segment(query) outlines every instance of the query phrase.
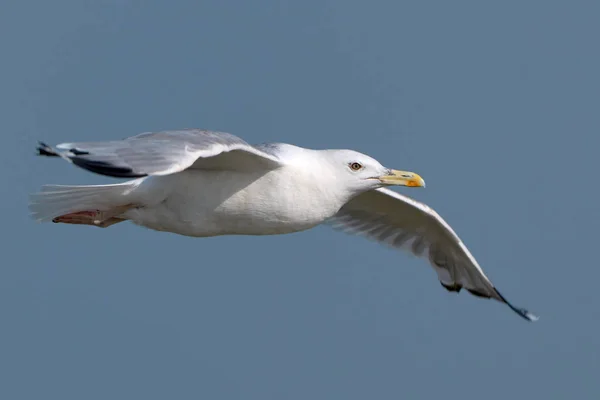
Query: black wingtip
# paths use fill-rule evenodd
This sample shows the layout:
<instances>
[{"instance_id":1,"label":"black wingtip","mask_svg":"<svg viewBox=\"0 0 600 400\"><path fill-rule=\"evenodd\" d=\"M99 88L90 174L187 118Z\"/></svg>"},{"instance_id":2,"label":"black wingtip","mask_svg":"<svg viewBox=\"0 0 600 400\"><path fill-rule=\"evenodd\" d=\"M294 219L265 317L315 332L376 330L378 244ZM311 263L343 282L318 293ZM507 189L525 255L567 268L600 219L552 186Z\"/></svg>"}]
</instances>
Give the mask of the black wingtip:
<instances>
[{"instance_id":1,"label":"black wingtip","mask_svg":"<svg viewBox=\"0 0 600 400\"><path fill-rule=\"evenodd\" d=\"M440 283L447 291L451 292L455 292L457 293L461 291L462 287L462 285L458 284L447 284L441 281L440 280Z\"/></svg>"},{"instance_id":2,"label":"black wingtip","mask_svg":"<svg viewBox=\"0 0 600 400\"><path fill-rule=\"evenodd\" d=\"M50 146L43 142L39 141L37 149L37 155L51 157L63 157L75 165L91 172L106 176L121 178L138 178L147 176L147 174L134 172L132 168L125 166L114 165L108 162L96 159L91 159L87 156L91 154L87 151L74 148L69 149L67 153L61 154Z\"/></svg>"},{"instance_id":3,"label":"black wingtip","mask_svg":"<svg viewBox=\"0 0 600 400\"><path fill-rule=\"evenodd\" d=\"M59 157L59 154L55 151L50 146L43 142L39 141L38 143L38 147L36 148L37 152L37 155L44 156L55 157Z\"/></svg>"},{"instance_id":4,"label":"black wingtip","mask_svg":"<svg viewBox=\"0 0 600 400\"><path fill-rule=\"evenodd\" d=\"M97 160L91 160L84 157L70 157L73 164L96 174L118 178L138 178L147 176L147 174L137 173L135 172L129 167L114 165L110 163Z\"/></svg>"},{"instance_id":5,"label":"black wingtip","mask_svg":"<svg viewBox=\"0 0 600 400\"><path fill-rule=\"evenodd\" d=\"M528 321L533 322L539 320L539 317L536 315L523 308L516 307L506 300L506 299L496 288L495 290L497 294L504 303L508 305L511 309L523 318Z\"/></svg>"}]
</instances>

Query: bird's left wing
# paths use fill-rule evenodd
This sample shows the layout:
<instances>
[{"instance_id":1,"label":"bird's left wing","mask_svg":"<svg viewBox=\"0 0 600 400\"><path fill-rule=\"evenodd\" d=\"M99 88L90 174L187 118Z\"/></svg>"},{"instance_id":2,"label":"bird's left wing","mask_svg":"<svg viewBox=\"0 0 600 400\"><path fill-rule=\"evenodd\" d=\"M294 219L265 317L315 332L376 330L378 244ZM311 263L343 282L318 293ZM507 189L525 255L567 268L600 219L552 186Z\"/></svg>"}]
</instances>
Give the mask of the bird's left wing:
<instances>
[{"instance_id":1,"label":"bird's left wing","mask_svg":"<svg viewBox=\"0 0 600 400\"><path fill-rule=\"evenodd\" d=\"M237 136L227 133L196 129L186 129L167 131L142 133L122 140L99 142L62 143L53 148L41 142L38 148L39 155L60 157L84 169L106 176L131 178L152 175L166 175L176 173L189 168L206 169L223 169L238 170L259 169L267 171L281 166L281 162L273 152L269 152L269 146L256 147L249 144Z\"/></svg>"},{"instance_id":2,"label":"bird's left wing","mask_svg":"<svg viewBox=\"0 0 600 400\"><path fill-rule=\"evenodd\" d=\"M524 309L513 306L498 291L484 273L474 257L449 225L432 209L424 204L385 188L381 188L360 194L345 205L341 209L328 223L336 229L361 235L396 248L407 250L420 257L426 257L436 272L443 287L450 291L459 292L463 287L474 295L485 298L492 298L506 304L525 319L532 321L538 320L536 316Z\"/></svg>"}]
</instances>

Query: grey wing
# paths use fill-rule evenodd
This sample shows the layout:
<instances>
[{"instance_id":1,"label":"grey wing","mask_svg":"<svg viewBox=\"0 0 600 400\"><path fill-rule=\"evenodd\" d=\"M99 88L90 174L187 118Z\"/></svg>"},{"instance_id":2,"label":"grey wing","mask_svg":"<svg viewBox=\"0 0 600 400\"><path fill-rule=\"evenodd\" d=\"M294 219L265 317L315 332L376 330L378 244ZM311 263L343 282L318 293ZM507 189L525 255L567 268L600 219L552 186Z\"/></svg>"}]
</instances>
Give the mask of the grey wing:
<instances>
[{"instance_id":1,"label":"grey wing","mask_svg":"<svg viewBox=\"0 0 600 400\"><path fill-rule=\"evenodd\" d=\"M273 169L282 165L276 155L252 146L240 138L231 134L197 129L180 130L142 133L122 140L99 142L61 143L54 148L41 143L38 149L39 155L52 156L59 156L80 167L99 174L116 177L139 177L151 175L167 175L182 171L188 168L221 169L231 169L254 168Z\"/></svg>"},{"instance_id":2,"label":"grey wing","mask_svg":"<svg viewBox=\"0 0 600 400\"><path fill-rule=\"evenodd\" d=\"M526 310L513 306L497 290L485 274L473 256L454 231L436 212L426 205L388 189L381 188L360 194L345 205L328 223L336 229L364 236L398 249L407 250L420 257L426 257L436 272L443 287L450 291L459 292L463 287L475 296L486 298L492 298L506 304L525 319L532 321L537 320L536 316Z\"/></svg>"}]
</instances>

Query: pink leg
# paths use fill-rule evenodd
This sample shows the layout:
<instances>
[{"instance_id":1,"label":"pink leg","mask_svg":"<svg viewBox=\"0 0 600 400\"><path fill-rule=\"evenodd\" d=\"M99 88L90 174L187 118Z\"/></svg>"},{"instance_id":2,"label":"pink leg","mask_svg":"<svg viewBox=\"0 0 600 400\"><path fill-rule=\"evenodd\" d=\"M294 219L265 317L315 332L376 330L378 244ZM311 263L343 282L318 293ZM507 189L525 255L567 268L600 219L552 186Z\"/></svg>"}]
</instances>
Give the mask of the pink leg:
<instances>
[{"instance_id":1,"label":"pink leg","mask_svg":"<svg viewBox=\"0 0 600 400\"><path fill-rule=\"evenodd\" d=\"M56 217L52 221L55 223L78 224L95 226L104 228L120 222L125 221L125 219L117 217L129 209L133 208L135 206L129 205L125 206L117 207L109 211L89 210L66 214Z\"/></svg>"},{"instance_id":2,"label":"pink leg","mask_svg":"<svg viewBox=\"0 0 600 400\"><path fill-rule=\"evenodd\" d=\"M62 215L51 220L56 223L80 224L89 225L95 225L101 221L101 212L98 210L91 211L84 211Z\"/></svg>"}]
</instances>

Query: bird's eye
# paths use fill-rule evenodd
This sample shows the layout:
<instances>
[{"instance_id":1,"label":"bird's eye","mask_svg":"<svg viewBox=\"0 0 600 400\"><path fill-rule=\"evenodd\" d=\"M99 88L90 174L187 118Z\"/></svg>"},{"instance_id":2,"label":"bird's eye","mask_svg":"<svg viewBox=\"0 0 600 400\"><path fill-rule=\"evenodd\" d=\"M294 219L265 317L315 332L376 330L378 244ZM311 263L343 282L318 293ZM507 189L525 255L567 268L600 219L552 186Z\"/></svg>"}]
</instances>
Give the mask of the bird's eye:
<instances>
[{"instance_id":1,"label":"bird's eye","mask_svg":"<svg viewBox=\"0 0 600 400\"><path fill-rule=\"evenodd\" d=\"M351 162L349 166L353 171L357 171L364 167L359 163L357 162Z\"/></svg>"}]
</instances>

